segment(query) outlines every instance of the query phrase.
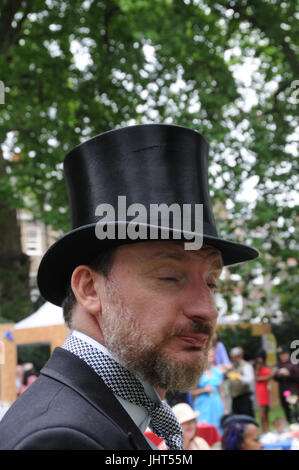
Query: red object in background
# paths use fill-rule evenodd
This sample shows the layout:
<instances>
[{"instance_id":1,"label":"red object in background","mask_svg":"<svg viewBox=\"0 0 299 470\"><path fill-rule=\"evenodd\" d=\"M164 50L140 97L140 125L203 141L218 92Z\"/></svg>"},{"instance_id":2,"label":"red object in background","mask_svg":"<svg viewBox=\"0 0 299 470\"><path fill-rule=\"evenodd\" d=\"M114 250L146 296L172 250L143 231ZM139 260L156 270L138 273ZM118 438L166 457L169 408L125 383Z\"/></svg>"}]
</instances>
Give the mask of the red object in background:
<instances>
[{"instance_id":1,"label":"red object in background","mask_svg":"<svg viewBox=\"0 0 299 470\"><path fill-rule=\"evenodd\" d=\"M202 438L211 446L217 442L221 442L221 437L216 427L212 425L210 425L203 423L199 423L197 426L197 436L198 436Z\"/></svg>"},{"instance_id":2,"label":"red object in background","mask_svg":"<svg viewBox=\"0 0 299 470\"><path fill-rule=\"evenodd\" d=\"M270 404L270 392L268 388L268 381L263 380L263 381L256 382L255 386L256 390L256 395L258 404L261 406L269 406ZM260 378L267 375L271 374L271 369L263 366L260 370L258 374L259 379Z\"/></svg>"},{"instance_id":3,"label":"red object in background","mask_svg":"<svg viewBox=\"0 0 299 470\"><path fill-rule=\"evenodd\" d=\"M211 446L215 443L221 441L221 437L215 426L202 423L197 425L197 436L201 437L202 438ZM155 435L152 431L148 430L145 432L145 436L153 442L157 447L161 443L163 439L162 439Z\"/></svg>"},{"instance_id":4,"label":"red object in background","mask_svg":"<svg viewBox=\"0 0 299 470\"><path fill-rule=\"evenodd\" d=\"M158 445L164 440L160 438L151 431L150 430L146 430L145 435L146 437L158 447Z\"/></svg>"}]
</instances>

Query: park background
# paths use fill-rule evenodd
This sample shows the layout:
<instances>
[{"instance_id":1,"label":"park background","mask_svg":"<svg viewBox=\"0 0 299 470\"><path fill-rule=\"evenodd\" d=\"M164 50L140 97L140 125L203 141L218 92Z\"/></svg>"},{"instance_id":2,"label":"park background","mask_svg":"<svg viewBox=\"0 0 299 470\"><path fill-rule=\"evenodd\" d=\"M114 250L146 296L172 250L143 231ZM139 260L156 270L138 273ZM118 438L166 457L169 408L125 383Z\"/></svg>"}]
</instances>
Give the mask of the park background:
<instances>
[{"instance_id":1,"label":"park background","mask_svg":"<svg viewBox=\"0 0 299 470\"><path fill-rule=\"evenodd\" d=\"M297 235L298 211L298 108L299 97L298 22L298 1L258 0L112 0L106 1L0 0L0 304L1 340L4 345L14 340L13 325L27 317L44 304L36 285L36 273L40 258L52 242L70 229L66 189L63 178L63 158L74 146L97 134L122 126L145 123L166 123L186 126L201 132L209 142L210 191L220 236L256 247L261 252L258 260L224 269L216 297L221 323L234 324L241 322L270 325L278 344L291 345L292 341L299 340ZM48 353L38 349L19 348L19 359L42 362ZM245 349L250 360L257 350L256 339L252 336ZM242 339L227 335L227 339L242 346Z\"/></svg>"}]
</instances>

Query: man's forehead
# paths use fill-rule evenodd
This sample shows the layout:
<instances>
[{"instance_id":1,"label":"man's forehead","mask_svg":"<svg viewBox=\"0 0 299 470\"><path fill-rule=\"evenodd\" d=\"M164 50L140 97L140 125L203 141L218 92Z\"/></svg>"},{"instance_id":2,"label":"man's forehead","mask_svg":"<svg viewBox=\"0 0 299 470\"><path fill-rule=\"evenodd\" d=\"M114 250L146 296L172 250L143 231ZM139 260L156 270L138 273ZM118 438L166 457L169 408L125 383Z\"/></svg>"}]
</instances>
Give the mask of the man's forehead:
<instances>
[{"instance_id":1,"label":"man's forehead","mask_svg":"<svg viewBox=\"0 0 299 470\"><path fill-rule=\"evenodd\" d=\"M157 249L150 254L157 259L161 259L165 258L174 259L180 261L185 261L191 257L198 258L211 259L215 265L221 270L223 266L223 263L220 251L211 246L203 245L201 249L197 250L187 250L181 249L177 247L164 247L166 248L161 247Z\"/></svg>"},{"instance_id":2,"label":"man's forehead","mask_svg":"<svg viewBox=\"0 0 299 470\"><path fill-rule=\"evenodd\" d=\"M142 257L143 263L147 260L152 261L170 259L182 262L185 262L191 259L210 259L216 269L222 269L223 267L221 252L214 247L204 243L200 250L185 250L183 243L175 241L155 241L151 242L138 243L131 245L129 249L134 251L136 255Z\"/></svg>"}]
</instances>

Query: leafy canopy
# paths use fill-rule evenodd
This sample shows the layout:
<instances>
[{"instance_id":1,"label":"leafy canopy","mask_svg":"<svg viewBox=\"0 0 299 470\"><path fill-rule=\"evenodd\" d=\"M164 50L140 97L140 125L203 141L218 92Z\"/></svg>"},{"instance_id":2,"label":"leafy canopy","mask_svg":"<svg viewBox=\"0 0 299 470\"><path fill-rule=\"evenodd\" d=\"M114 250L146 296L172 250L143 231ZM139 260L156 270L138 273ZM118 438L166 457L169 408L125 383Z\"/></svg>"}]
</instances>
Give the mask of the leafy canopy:
<instances>
[{"instance_id":1,"label":"leafy canopy","mask_svg":"<svg viewBox=\"0 0 299 470\"><path fill-rule=\"evenodd\" d=\"M298 78L298 17L296 13L296 0L258 0L164 0L58 1L2 0L0 23L0 79L5 83L5 105L0 105L0 139L4 153L10 157L0 164L0 198L14 208L27 207L40 219L62 231L70 230L66 192L62 171L62 161L72 147L94 135L121 126L135 123L162 122L184 125L200 131L210 143L210 177L211 193L218 220L218 230L223 237L255 245L262 252L259 261L230 268L230 274L240 273L240 280L230 289L230 281L223 280L221 291L229 308L236 284L243 298L243 314L249 318L257 315L266 319L280 311L297 321L298 306L294 296L298 277L297 265L293 262L296 245L296 191L298 169L296 144L298 140L297 92L293 82ZM250 182L254 188L256 198L249 189Z\"/></svg>"}]
</instances>

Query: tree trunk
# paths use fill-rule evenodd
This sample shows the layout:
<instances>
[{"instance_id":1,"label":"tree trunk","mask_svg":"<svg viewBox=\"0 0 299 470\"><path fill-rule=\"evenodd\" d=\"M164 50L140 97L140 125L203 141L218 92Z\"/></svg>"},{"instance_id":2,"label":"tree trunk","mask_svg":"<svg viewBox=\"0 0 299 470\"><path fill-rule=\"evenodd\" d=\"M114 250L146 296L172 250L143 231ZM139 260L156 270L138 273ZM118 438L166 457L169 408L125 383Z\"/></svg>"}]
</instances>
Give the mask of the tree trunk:
<instances>
[{"instance_id":1,"label":"tree trunk","mask_svg":"<svg viewBox=\"0 0 299 470\"><path fill-rule=\"evenodd\" d=\"M30 263L29 257L22 252L20 227L17 218L17 213L16 209L11 207L11 191L7 190L5 194L1 190L0 209L0 320L6 320L14 322L19 321L31 312L32 304L30 298L29 273ZM0 145L0 178L6 171L2 150Z\"/></svg>"}]
</instances>

